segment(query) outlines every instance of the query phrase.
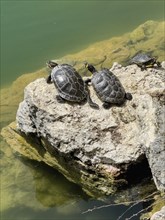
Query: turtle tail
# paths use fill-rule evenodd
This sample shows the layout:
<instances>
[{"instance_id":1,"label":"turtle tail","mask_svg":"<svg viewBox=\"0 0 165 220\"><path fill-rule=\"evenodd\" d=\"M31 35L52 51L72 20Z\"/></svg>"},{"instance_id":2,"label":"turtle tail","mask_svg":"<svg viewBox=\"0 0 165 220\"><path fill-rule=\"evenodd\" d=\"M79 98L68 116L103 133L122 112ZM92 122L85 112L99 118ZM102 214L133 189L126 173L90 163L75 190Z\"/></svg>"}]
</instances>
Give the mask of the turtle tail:
<instances>
[{"instance_id":1,"label":"turtle tail","mask_svg":"<svg viewBox=\"0 0 165 220\"><path fill-rule=\"evenodd\" d=\"M87 96L87 100L90 106L91 107L95 109L99 109L99 106L95 103L93 102L89 94Z\"/></svg>"},{"instance_id":2,"label":"turtle tail","mask_svg":"<svg viewBox=\"0 0 165 220\"><path fill-rule=\"evenodd\" d=\"M127 93L126 92L125 97L127 100L132 100L132 98L133 98L131 93Z\"/></svg>"},{"instance_id":3,"label":"turtle tail","mask_svg":"<svg viewBox=\"0 0 165 220\"><path fill-rule=\"evenodd\" d=\"M99 106L95 103L93 102L90 96L90 92L88 87L88 83L91 82L91 79L87 79L86 81L85 79L85 83L86 95L86 99L90 106L91 107L95 109L99 109Z\"/></svg>"}]
</instances>

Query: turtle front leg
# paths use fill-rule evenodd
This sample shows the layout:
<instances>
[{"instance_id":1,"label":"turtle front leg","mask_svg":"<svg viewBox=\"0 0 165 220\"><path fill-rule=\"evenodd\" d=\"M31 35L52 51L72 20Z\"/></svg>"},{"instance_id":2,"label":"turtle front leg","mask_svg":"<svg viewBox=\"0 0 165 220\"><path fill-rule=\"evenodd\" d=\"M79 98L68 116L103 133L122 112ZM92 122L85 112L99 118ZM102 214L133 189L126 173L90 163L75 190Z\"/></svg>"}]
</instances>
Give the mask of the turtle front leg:
<instances>
[{"instance_id":1,"label":"turtle front leg","mask_svg":"<svg viewBox=\"0 0 165 220\"><path fill-rule=\"evenodd\" d=\"M138 66L140 67L142 71L146 70L147 68L145 64Z\"/></svg>"},{"instance_id":2,"label":"turtle front leg","mask_svg":"<svg viewBox=\"0 0 165 220\"><path fill-rule=\"evenodd\" d=\"M46 78L46 82L49 84L53 83L52 82L51 75L50 75Z\"/></svg>"},{"instance_id":3,"label":"turtle front leg","mask_svg":"<svg viewBox=\"0 0 165 220\"><path fill-rule=\"evenodd\" d=\"M57 102L61 103L65 103L65 99L63 99L60 95L56 95L56 98Z\"/></svg>"},{"instance_id":4,"label":"turtle front leg","mask_svg":"<svg viewBox=\"0 0 165 220\"><path fill-rule=\"evenodd\" d=\"M131 93L127 93L126 92L125 97L127 100L132 100L133 98L133 97Z\"/></svg>"},{"instance_id":5,"label":"turtle front leg","mask_svg":"<svg viewBox=\"0 0 165 220\"><path fill-rule=\"evenodd\" d=\"M104 102L102 106L103 106L104 109L109 109L111 107L111 103L105 102Z\"/></svg>"},{"instance_id":6,"label":"turtle front leg","mask_svg":"<svg viewBox=\"0 0 165 220\"><path fill-rule=\"evenodd\" d=\"M84 81L87 86L91 81L91 80L92 79L88 78Z\"/></svg>"}]
</instances>

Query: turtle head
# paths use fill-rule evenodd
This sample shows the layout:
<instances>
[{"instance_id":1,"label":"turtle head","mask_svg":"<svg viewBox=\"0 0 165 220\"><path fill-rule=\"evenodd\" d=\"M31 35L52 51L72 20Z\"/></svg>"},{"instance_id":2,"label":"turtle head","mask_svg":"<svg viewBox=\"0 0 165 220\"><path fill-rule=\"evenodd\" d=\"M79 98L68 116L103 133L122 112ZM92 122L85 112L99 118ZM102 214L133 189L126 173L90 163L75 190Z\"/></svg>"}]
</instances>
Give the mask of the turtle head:
<instances>
[{"instance_id":1,"label":"turtle head","mask_svg":"<svg viewBox=\"0 0 165 220\"><path fill-rule=\"evenodd\" d=\"M52 69L58 65L58 64L53 61L49 61L45 63L47 64L46 65L51 69Z\"/></svg>"},{"instance_id":2,"label":"turtle head","mask_svg":"<svg viewBox=\"0 0 165 220\"><path fill-rule=\"evenodd\" d=\"M96 72L96 70L93 65L89 64L86 62L84 62L85 67L92 73Z\"/></svg>"}]
</instances>

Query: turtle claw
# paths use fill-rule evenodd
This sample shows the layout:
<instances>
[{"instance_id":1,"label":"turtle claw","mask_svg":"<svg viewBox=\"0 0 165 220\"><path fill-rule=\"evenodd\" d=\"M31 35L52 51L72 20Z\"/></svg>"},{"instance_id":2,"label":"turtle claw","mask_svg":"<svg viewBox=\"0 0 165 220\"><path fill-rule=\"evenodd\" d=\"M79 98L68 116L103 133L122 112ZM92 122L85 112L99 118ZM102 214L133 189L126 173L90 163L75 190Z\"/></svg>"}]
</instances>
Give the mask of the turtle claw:
<instances>
[{"instance_id":1,"label":"turtle claw","mask_svg":"<svg viewBox=\"0 0 165 220\"><path fill-rule=\"evenodd\" d=\"M133 98L131 93L127 93L126 92L125 97L127 100L132 100Z\"/></svg>"},{"instance_id":2,"label":"turtle claw","mask_svg":"<svg viewBox=\"0 0 165 220\"><path fill-rule=\"evenodd\" d=\"M104 109L110 109L111 105L111 103L105 102L104 102L102 106L103 106Z\"/></svg>"},{"instance_id":3,"label":"turtle claw","mask_svg":"<svg viewBox=\"0 0 165 220\"><path fill-rule=\"evenodd\" d=\"M65 101L60 95L56 95L56 99L58 103L65 103Z\"/></svg>"}]
</instances>

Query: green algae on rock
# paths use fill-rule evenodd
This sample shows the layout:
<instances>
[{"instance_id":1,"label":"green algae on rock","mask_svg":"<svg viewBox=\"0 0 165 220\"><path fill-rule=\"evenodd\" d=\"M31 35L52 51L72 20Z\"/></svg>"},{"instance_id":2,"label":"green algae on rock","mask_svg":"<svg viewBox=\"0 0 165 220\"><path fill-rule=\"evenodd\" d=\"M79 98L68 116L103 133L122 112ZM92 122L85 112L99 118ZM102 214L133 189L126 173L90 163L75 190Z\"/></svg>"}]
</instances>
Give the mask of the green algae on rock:
<instances>
[{"instance_id":1,"label":"green algae on rock","mask_svg":"<svg viewBox=\"0 0 165 220\"><path fill-rule=\"evenodd\" d=\"M66 60L76 60L75 67L81 70L82 74L86 74L86 71L83 69L82 64L84 61L88 61L90 63L97 66L97 68L104 67L111 67L114 61L122 64L126 64L129 59L139 51L150 52L153 56L157 56L161 62L165 59L164 54L164 28L165 22L148 21L136 28L133 32L125 34L120 37L116 37L93 44L84 50L75 54L69 55L62 58L62 62Z\"/></svg>"},{"instance_id":2,"label":"green algae on rock","mask_svg":"<svg viewBox=\"0 0 165 220\"><path fill-rule=\"evenodd\" d=\"M1 114L0 120L1 124L1 128L7 124L14 120L16 113L17 107L18 109L18 104L20 103L23 98L23 94L25 86L29 84L31 82L39 77L42 77L47 76L46 68L41 69L41 70L31 73L24 74L18 78L12 84L12 85L6 88L4 88L0 90L1 96L1 107L0 116Z\"/></svg>"}]
</instances>

